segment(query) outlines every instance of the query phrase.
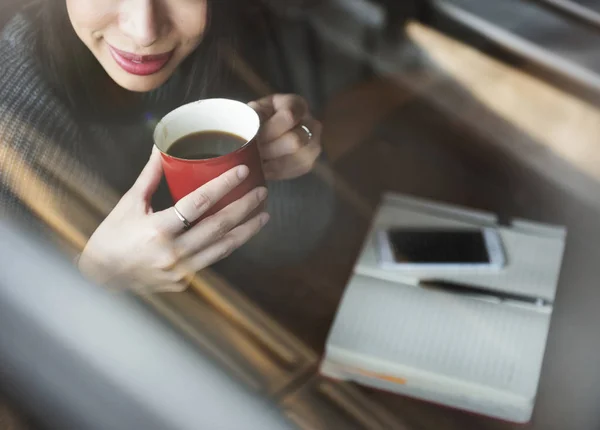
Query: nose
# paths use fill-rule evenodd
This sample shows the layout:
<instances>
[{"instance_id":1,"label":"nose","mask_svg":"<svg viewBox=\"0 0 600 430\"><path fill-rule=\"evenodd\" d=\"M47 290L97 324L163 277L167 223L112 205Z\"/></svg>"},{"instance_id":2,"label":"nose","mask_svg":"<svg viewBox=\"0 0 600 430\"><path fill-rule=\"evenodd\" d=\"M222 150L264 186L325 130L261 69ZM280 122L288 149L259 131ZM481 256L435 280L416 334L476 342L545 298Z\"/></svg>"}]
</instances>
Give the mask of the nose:
<instances>
[{"instance_id":1,"label":"nose","mask_svg":"<svg viewBox=\"0 0 600 430\"><path fill-rule=\"evenodd\" d=\"M156 43L160 35L161 22L161 18L157 12L157 8L154 0L129 0L122 2L119 18L119 25L122 32L131 39L139 47L148 47Z\"/></svg>"}]
</instances>

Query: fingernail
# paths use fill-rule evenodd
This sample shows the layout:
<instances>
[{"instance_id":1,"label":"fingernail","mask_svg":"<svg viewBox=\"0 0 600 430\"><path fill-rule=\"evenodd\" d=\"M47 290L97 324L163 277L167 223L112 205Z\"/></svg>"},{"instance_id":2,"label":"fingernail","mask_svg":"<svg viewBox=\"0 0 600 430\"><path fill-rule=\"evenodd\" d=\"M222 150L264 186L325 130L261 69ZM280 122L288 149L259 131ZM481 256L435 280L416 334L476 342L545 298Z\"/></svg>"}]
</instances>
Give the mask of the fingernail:
<instances>
[{"instance_id":1,"label":"fingernail","mask_svg":"<svg viewBox=\"0 0 600 430\"><path fill-rule=\"evenodd\" d=\"M248 176L249 172L249 170L247 166L239 166L237 170L237 175L239 179L244 179Z\"/></svg>"},{"instance_id":2,"label":"fingernail","mask_svg":"<svg viewBox=\"0 0 600 430\"><path fill-rule=\"evenodd\" d=\"M269 221L270 219L270 215L267 213L262 213L260 216L260 220L261 226L262 226L266 225Z\"/></svg>"},{"instance_id":3,"label":"fingernail","mask_svg":"<svg viewBox=\"0 0 600 430\"><path fill-rule=\"evenodd\" d=\"M258 196L258 197L260 200L264 200L267 196L268 194L268 190L264 187L260 187L257 192Z\"/></svg>"}]
</instances>

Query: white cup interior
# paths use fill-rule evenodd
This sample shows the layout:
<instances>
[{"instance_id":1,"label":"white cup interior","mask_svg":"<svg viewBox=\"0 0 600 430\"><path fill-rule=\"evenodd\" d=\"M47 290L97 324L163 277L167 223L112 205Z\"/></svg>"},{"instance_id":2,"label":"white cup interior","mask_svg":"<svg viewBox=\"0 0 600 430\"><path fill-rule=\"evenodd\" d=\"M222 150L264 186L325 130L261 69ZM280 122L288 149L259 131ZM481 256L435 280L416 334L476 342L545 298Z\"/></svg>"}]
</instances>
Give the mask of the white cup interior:
<instances>
[{"instance_id":1,"label":"white cup interior","mask_svg":"<svg viewBox=\"0 0 600 430\"><path fill-rule=\"evenodd\" d=\"M204 131L220 131L237 135L244 139L248 142L254 138L260 129L260 119L257 113L249 106L241 102L225 99L206 99L181 106L164 117L157 126L154 133L154 141L159 150L166 153L172 144L187 135Z\"/></svg>"}]
</instances>

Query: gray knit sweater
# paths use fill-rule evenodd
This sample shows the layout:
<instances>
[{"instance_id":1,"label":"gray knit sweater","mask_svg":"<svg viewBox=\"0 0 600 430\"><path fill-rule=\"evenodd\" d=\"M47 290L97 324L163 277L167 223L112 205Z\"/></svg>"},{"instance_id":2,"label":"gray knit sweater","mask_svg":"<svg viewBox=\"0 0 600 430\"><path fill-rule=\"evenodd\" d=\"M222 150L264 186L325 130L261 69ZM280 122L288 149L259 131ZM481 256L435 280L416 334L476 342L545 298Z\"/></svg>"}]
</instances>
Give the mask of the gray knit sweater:
<instances>
[{"instance_id":1,"label":"gray knit sweater","mask_svg":"<svg viewBox=\"0 0 600 430\"><path fill-rule=\"evenodd\" d=\"M4 28L0 44L0 214L14 216L37 228L50 223L52 231L74 229L84 237L89 236L120 197L134 182L149 156L152 146L152 132L155 118L120 124L76 120L75 110L54 93L44 75L34 47L38 36L34 20L18 15ZM258 237L231 258L223 267L225 271L269 263L278 264L303 258L317 245L331 219L333 211L333 194L329 186L310 174L293 181L270 183L269 210L272 216L271 223ZM161 205L168 205L170 200L166 187L162 186L155 199ZM148 97L156 104L168 89L163 88Z\"/></svg>"}]
</instances>

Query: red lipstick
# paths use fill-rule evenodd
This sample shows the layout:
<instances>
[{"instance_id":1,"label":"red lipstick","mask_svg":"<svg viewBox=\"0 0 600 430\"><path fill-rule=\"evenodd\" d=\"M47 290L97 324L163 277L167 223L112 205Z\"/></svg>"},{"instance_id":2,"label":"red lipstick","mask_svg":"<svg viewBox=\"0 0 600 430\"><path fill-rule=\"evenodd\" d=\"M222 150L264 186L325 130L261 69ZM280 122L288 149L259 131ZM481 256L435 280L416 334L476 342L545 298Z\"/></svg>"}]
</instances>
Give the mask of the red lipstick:
<instances>
[{"instance_id":1,"label":"red lipstick","mask_svg":"<svg viewBox=\"0 0 600 430\"><path fill-rule=\"evenodd\" d=\"M122 69L131 74L141 76L146 76L154 74L162 70L171 58L173 54L173 51L161 54L143 56L134 54L119 50L109 45L108 46L114 60Z\"/></svg>"}]
</instances>

